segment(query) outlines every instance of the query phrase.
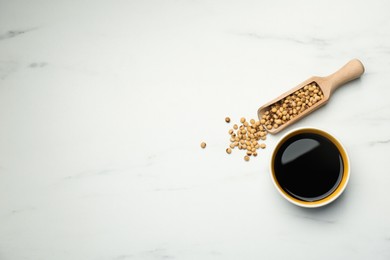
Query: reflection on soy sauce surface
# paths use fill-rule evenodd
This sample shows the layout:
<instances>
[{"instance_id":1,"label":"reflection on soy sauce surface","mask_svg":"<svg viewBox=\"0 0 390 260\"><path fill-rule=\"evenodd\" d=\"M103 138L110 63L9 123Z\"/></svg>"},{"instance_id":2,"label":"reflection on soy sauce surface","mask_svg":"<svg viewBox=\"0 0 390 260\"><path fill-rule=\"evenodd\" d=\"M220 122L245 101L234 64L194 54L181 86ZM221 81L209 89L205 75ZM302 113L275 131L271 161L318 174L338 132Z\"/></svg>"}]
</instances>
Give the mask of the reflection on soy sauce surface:
<instances>
[{"instance_id":1,"label":"reflection on soy sauce surface","mask_svg":"<svg viewBox=\"0 0 390 260\"><path fill-rule=\"evenodd\" d=\"M333 192L337 188L341 181L344 169L342 157L338 149L335 144L326 138L318 134L310 133L302 133L291 137L283 143L276 153L274 165L275 176L282 189L290 195L300 200L307 201L315 201L323 199Z\"/></svg>"}]
</instances>

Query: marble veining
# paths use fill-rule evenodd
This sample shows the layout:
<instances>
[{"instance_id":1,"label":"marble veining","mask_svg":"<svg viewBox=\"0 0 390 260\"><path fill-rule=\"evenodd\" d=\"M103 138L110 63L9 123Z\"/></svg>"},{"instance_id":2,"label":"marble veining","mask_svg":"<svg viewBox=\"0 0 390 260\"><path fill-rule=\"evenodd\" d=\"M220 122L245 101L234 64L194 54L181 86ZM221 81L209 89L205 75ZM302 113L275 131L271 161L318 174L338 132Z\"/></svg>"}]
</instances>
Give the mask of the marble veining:
<instances>
[{"instance_id":1,"label":"marble veining","mask_svg":"<svg viewBox=\"0 0 390 260\"><path fill-rule=\"evenodd\" d=\"M330 45L330 40L313 37L308 37L306 36L302 38L297 38L289 36L273 35L262 35L255 33L236 33L236 35L241 36L248 37L264 41L277 41L288 42L305 45L311 45L317 47L325 47L329 45Z\"/></svg>"},{"instance_id":2,"label":"marble veining","mask_svg":"<svg viewBox=\"0 0 390 260\"><path fill-rule=\"evenodd\" d=\"M40 68L44 67L48 65L46 62L33 62L29 64L28 67L33 68Z\"/></svg>"},{"instance_id":3,"label":"marble veining","mask_svg":"<svg viewBox=\"0 0 390 260\"><path fill-rule=\"evenodd\" d=\"M38 29L36 28L29 28L31 29L15 30L10 30L2 34L0 34L0 40L4 40L16 37L21 35L32 31Z\"/></svg>"},{"instance_id":4,"label":"marble veining","mask_svg":"<svg viewBox=\"0 0 390 260\"><path fill-rule=\"evenodd\" d=\"M53 260L83 260L246 259L356 259L390 260L390 176L387 163L390 144L390 87L390 25L388 1L239 1L114 1L49 1L5 0L0 2L0 259ZM347 149L351 162L351 178L345 193L333 203L323 208L302 209L284 200L273 187L268 168L271 153L281 134L267 137L266 148L248 162L243 161L243 154L235 150L230 156L225 153L228 142L226 116L237 122L241 116L255 117L258 107L313 75L326 76L353 58L359 58L367 68L363 77L337 89L327 105L290 127L313 126L332 132ZM198 146L203 140L208 144L205 150Z\"/></svg>"},{"instance_id":5,"label":"marble veining","mask_svg":"<svg viewBox=\"0 0 390 260\"><path fill-rule=\"evenodd\" d=\"M390 143L390 139L386 139L388 140L384 140L372 141L370 144L371 146L379 144L379 145L382 144L386 144Z\"/></svg>"}]
</instances>

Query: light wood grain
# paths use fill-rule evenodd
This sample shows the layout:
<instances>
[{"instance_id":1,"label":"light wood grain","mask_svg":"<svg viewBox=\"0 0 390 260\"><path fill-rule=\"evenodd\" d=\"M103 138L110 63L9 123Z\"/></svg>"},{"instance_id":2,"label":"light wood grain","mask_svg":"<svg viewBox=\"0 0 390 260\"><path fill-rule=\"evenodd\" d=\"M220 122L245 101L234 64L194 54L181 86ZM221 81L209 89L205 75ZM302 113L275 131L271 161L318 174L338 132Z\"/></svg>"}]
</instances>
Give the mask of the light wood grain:
<instances>
[{"instance_id":1,"label":"light wood grain","mask_svg":"<svg viewBox=\"0 0 390 260\"><path fill-rule=\"evenodd\" d=\"M324 105L328 102L330 97L335 90L339 87L350 81L360 77L364 72L364 67L360 60L354 59L350 61L337 71L329 76L323 77L314 76L304 81L295 87L284 93L276 98L265 104L258 109L258 116L260 120L264 112L268 110L271 105L277 102L298 90L308 84L314 82L316 82L323 92L324 98L318 102L295 117L284 124L280 125L277 129L272 128L272 129L267 131L272 134L276 134L299 120Z\"/></svg>"}]
</instances>

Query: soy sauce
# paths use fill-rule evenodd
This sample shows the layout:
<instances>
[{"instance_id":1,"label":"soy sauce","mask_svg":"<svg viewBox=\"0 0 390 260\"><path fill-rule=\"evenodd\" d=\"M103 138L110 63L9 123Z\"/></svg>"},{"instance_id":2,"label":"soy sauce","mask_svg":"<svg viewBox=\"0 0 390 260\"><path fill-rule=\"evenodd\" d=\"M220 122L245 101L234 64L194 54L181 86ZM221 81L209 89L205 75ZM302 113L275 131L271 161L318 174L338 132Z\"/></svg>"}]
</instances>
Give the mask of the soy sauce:
<instances>
[{"instance_id":1,"label":"soy sauce","mask_svg":"<svg viewBox=\"0 0 390 260\"><path fill-rule=\"evenodd\" d=\"M333 142L321 135L313 133L302 133L293 136L286 140L280 147L275 155L274 168L275 176L282 189L291 196L302 201L315 201L320 200L328 196L337 188L341 181L343 176L344 168L343 160L339 150Z\"/></svg>"}]
</instances>

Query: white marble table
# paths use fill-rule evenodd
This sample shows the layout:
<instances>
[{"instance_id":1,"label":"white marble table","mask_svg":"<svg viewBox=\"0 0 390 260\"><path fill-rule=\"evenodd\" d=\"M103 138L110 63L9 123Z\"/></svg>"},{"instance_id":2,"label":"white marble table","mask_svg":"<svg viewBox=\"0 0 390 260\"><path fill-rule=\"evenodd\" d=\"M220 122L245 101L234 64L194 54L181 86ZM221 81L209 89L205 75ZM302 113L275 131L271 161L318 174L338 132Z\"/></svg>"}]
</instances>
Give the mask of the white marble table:
<instances>
[{"instance_id":1,"label":"white marble table","mask_svg":"<svg viewBox=\"0 0 390 260\"><path fill-rule=\"evenodd\" d=\"M207 259L390 259L390 22L388 1L239 1L235 3L224 1L17 1L0 1L0 260L43 260ZM268 137L266 149L249 162L243 162L243 153L226 154L228 125L223 121L226 115L237 121L240 116L255 117L259 106L313 75L328 75L352 58L360 58L367 69L363 77L337 90L328 105L290 128L309 125L330 131L340 139L348 150L352 166L350 183L344 195L331 205L318 209L303 209L288 203L274 189L268 171L269 158L275 144L282 134ZM204 151L198 146L203 139L209 144Z\"/></svg>"}]
</instances>

